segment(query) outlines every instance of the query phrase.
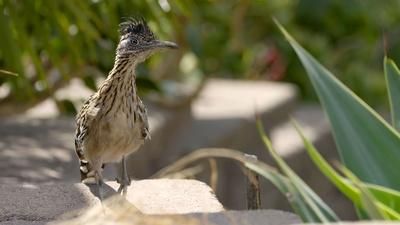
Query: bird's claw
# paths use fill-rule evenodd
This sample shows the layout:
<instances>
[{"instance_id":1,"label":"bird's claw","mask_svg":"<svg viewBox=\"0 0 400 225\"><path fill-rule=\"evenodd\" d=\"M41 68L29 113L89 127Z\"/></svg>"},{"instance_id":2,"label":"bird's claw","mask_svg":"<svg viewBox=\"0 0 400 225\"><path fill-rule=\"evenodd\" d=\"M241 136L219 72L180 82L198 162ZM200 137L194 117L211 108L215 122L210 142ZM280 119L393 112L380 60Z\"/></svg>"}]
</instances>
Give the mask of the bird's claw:
<instances>
[{"instance_id":1,"label":"bird's claw","mask_svg":"<svg viewBox=\"0 0 400 225\"><path fill-rule=\"evenodd\" d=\"M127 187L130 186L131 182L131 179L128 177L123 178L122 180L118 178L116 178L116 182L120 184L119 188L118 189L118 193L119 193L125 196L127 192Z\"/></svg>"}]
</instances>

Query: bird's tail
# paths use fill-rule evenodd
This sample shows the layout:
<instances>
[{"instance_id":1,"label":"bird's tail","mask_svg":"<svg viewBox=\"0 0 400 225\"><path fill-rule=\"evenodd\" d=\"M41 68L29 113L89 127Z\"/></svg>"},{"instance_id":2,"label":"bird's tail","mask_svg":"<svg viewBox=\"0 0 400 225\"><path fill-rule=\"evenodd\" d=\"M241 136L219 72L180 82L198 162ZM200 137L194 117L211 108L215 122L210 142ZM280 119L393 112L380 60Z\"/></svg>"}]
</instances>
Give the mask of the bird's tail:
<instances>
[{"instance_id":1,"label":"bird's tail","mask_svg":"<svg viewBox=\"0 0 400 225\"><path fill-rule=\"evenodd\" d=\"M82 147L78 142L79 141L75 141L75 150L77 155L79 159L80 167L79 167L81 179L82 183L90 179L88 178L94 178L94 173L90 171L92 171L92 169L89 162L85 157Z\"/></svg>"},{"instance_id":2,"label":"bird's tail","mask_svg":"<svg viewBox=\"0 0 400 225\"><path fill-rule=\"evenodd\" d=\"M76 140L75 142L75 150L77 155L79 159L80 167L79 167L81 179L81 182L86 183L97 183L98 181L98 179L96 179L96 174L94 169L87 159L85 157L84 152L81 146L81 144L80 146ZM106 164L102 164L101 169L104 169L105 165Z\"/></svg>"}]
</instances>

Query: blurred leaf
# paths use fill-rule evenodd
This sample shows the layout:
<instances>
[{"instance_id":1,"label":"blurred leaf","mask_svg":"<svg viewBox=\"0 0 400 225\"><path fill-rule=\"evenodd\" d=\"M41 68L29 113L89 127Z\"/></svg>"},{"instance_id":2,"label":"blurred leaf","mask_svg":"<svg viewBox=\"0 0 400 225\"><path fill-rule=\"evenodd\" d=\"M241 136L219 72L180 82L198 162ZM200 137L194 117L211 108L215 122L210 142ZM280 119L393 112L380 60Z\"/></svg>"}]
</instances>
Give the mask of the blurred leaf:
<instances>
[{"instance_id":1,"label":"blurred leaf","mask_svg":"<svg viewBox=\"0 0 400 225\"><path fill-rule=\"evenodd\" d=\"M394 61L386 57L384 59L384 68L387 87L389 97L389 101L391 113L392 123L394 127L398 130L400 130L400 72Z\"/></svg>"},{"instance_id":2,"label":"blurred leaf","mask_svg":"<svg viewBox=\"0 0 400 225\"><path fill-rule=\"evenodd\" d=\"M196 26L195 24L189 23L186 29L186 37L189 44L194 54L195 53L198 57L202 57L203 55L203 44L201 38L200 31L200 27Z\"/></svg>"},{"instance_id":3,"label":"blurred leaf","mask_svg":"<svg viewBox=\"0 0 400 225\"><path fill-rule=\"evenodd\" d=\"M56 101L57 105L59 110L65 114L70 115L76 115L77 113L77 111L73 103L69 100L65 99L65 100Z\"/></svg>"},{"instance_id":4,"label":"blurred leaf","mask_svg":"<svg viewBox=\"0 0 400 225\"><path fill-rule=\"evenodd\" d=\"M13 22L10 17L10 15L5 15L7 7L2 7L2 10L0 10L0 28L1 32L0 51L5 56L0 59L4 61L6 67L11 70L15 71L19 75L18 79L11 79L10 82L13 93L18 100L28 100L32 98L33 94L33 89L31 85L27 85L27 79L24 75L24 70L22 62L22 55L20 47L16 44L14 33L12 27Z\"/></svg>"},{"instance_id":5,"label":"blurred leaf","mask_svg":"<svg viewBox=\"0 0 400 225\"><path fill-rule=\"evenodd\" d=\"M361 207L362 206L358 207L360 206L355 206L356 213L359 220L371 220L371 219L368 215Z\"/></svg>"},{"instance_id":6,"label":"blurred leaf","mask_svg":"<svg viewBox=\"0 0 400 225\"><path fill-rule=\"evenodd\" d=\"M381 186L370 184L366 184L366 185L371 193L384 204L392 209L397 212L397 217L400 221L400 192L392 189Z\"/></svg>"},{"instance_id":7,"label":"blurred leaf","mask_svg":"<svg viewBox=\"0 0 400 225\"><path fill-rule=\"evenodd\" d=\"M299 125L298 125L296 121L293 121L295 128L302 140L306 150L308 154L314 163L323 174L345 195L353 202L359 215L363 217L359 219L365 218L364 212L366 211L362 207L362 194L360 190L351 182L347 179L341 176L329 165L312 144L305 136ZM379 207L387 214L388 214L390 218L395 220L400 219L400 214L397 212L400 212L400 192L380 186L375 185L365 184L365 186L372 195L382 203Z\"/></svg>"},{"instance_id":8,"label":"blurred leaf","mask_svg":"<svg viewBox=\"0 0 400 225\"><path fill-rule=\"evenodd\" d=\"M177 0L173 1L170 1L170 3L172 10L176 9L178 12L186 16L190 16L192 14L192 10L196 10L192 7L194 6L189 4L185 1ZM189 5L191 6L188 6Z\"/></svg>"},{"instance_id":9,"label":"blurred leaf","mask_svg":"<svg viewBox=\"0 0 400 225\"><path fill-rule=\"evenodd\" d=\"M94 80L93 76L84 76L83 79L85 86L89 88L94 91L97 91L97 87L95 79Z\"/></svg>"},{"instance_id":10,"label":"blurred leaf","mask_svg":"<svg viewBox=\"0 0 400 225\"><path fill-rule=\"evenodd\" d=\"M140 76L136 77L136 82L138 90L139 91L142 93L145 93L150 91L154 91L158 93L161 93L161 89L158 83L153 80L152 79L148 77L147 77Z\"/></svg>"},{"instance_id":11,"label":"blurred leaf","mask_svg":"<svg viewBox=\"0 0 400 225\"><path fill-rule=\"evenodd\" d=\"M366 182L373 183L400 190L400 181L399 177L400 165L400 135L364 102L346 87L326 69L320 64L290 36L290 34L276 21L277 25L299 57L317 93L322 105L330 120L335 139L341 158L345 165L361 179Z\"/></svg>"},{"instance_id":12,"label":"blurred leaf","mask_svg":"<svg viewBox=\"0 0 400 225\"><path fill-rule=\"evenodd\" d=\"M32 1L22 1L0 0L0 28L1 32L0 53L0 63L2 68L18 73L20 78L7 80L11 88L11 97L23 104L53 93L53 89L73 77L85 77L84 67L89 66L97 67L105 74L110 70L118 38L118 24L123 18L140 15L146 18L154 32L160 38L179 42L182 47L180 52L175 54L172 66L164 67L162 56L157 56L146 65L148 70L157 71L160 67L166 70L159 78L165 78L164 73L175 80L183 81L181 75L174 66L185 53L194 52L199 56L198 70L204 74L237 78L244 78L256 67L256 72L262 75L275 68L278 62L292 76L286 76L285 80L298 84L303 95L308 99L315 96L309 83L300 72L301 65L293 60L294 55L288 47L280 48L277 55L271 55L268 49L281 44L281 38L277 38L277 31L273 30L270 15L276 15L285 21L308 49L323 59L329 59L329 65L336 65L343 70L341 78L351 86L355 92L366 97L369 102L381 105L386 89L376 63L383 51L379 41L381 34L376 31L376 27L382 27L388 31L387 35L390 42L389 54L396 60L400 58L400 46L396 32L400 15L396 10L400 4L397 0L388 0L383 4L367 1L326 1L315 3L311 1L283 1L277 0L265 1L226 1L216 4L212 1L168 1L170 8L160 7L162 2L148 0L144 1L83 1L79 0L59 1L36 0ZM47 79L51 90L48 94L35 90L33 84L39 79L33 75L39 74L41 82ZM261 58L260 63L255 63L255 58ZM372 7L375 14L369 13ZM310 9L309 5L316 6Z\"/></svg>"},{"instance_id":13,"label":"blurred leaf","mask_svg":"<svg viewBox=\"0 0 400 225\"><path fill-rule=\"evenodd\" d=\"M302 204L299 212L297 212L303 219L306 222L323 222L323 223L335 221L339 221L339 219L329 206L327 206L319 196L313 192L311 188L300 179L295 173L284 161L277 153L273 147L271 142L265 133L262 125L259 119L257 125L258 131L261 136L262 140L269 152L282 170L288 177L289 181L293 186L291 188L291 192L295 192L299 198L298 202Z\"/></svg>"},{"instance_id":14,"label":"blurred leaf","mask_svg":"<svg viewBox=\"0 0 400 225\"><path fill-rule=\"evenodd\" d=\"M19 43L21 43L21 48L23 48L29 54L30 58L31 59L35 69L36 75L43 85L43 90L48 90L49 86L46 78L44 70L38 55L35 51L32 41L26 31L25 26L25 20L21 19L21 18L17 13L16 11L12 11L11 16L12 14L12 18L15 23L15 27L16 31L18 34Z\"/></svg>"},{"instance_id":15,"label":"blurred leaf","mask_svg":"<svg viewBox=\"0 0 400 225\"><path fill-rule=\"evenodd\" d=\"M369 218L376 220L386 220L390 218L378 207L378 202L375 198L369 191L355 175L349 170L343 166L341 166L341 169L346 176L351 180L360 191L361 195L361 204L366 213L368 214Z\"/></svg>"},{"instance_id":16,"label":"blurred leaf","mask_svg":"<svg viewBox=\"0 0 400 225\"><path fill-rule=\"evenodd\" d=\"M7 75L18 76L18 74L10 71L0 69L0 73L3 74Z\"/></svg>"}]
</instances>

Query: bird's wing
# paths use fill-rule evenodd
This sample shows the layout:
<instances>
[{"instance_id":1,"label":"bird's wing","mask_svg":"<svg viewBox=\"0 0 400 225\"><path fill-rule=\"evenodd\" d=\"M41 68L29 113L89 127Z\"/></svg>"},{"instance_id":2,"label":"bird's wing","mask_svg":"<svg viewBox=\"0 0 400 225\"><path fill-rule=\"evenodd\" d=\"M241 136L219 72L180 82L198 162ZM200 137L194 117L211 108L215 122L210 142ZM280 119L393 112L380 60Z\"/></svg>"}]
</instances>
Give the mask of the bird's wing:
<instances>
[{"instance_id":1,"label":"bird's wing","mask_svg":"<svg viewBox=\"0 0 400 225\"><path fill-rule=\"evenodd\" d=\"M87 134L88 128L90 127L93 120L97 115L100 109L100 107L98 103L97 102L97 93L96 93L92 95L91 95L89 99L85 101L82 107L77 116L76 121L76 134L75 139L81 144L82 144Z\"/></svg>"},{"instance_id":2,"label":"bird's wing","mask_svg":"<svg viewBox=\"0 0 400 225\"><path fill-rule=\"evenodd\" d=\"M84 103L76 118L76 122L75 145L75 151L78 156L80 164L81 180L85 180L89 171L90 171L90 166L88 161L85 156L84 151L83 145L86 138L88 134L88 131L94 119L97 115L101 107L97 102L97 93L95 93Z\"/></svg>"},{"instance_id":3,"label":"bird's wing","mask_svg":"<svg viewBox=\"0 0 400 225\"><path fill-rule=\"evenodd\" d=\"M145 106L140 99L139 97L138 100L138 111L137 109L139 120L141 123L141 130L142 138L147 139L151 139L151 138L149 130L149 125L148 120L146 107Z\"/></svg>"}]
</instances>

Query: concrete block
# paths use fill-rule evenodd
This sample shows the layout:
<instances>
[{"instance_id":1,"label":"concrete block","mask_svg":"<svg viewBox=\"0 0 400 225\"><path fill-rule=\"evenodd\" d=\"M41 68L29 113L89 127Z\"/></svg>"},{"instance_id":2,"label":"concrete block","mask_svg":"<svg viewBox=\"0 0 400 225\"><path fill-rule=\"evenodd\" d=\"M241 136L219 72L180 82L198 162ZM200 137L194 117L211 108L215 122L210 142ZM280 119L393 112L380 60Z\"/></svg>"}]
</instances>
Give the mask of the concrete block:
<instances>
[{"instance_id":1,"label":"concrete block","mask_svg":"<svg viewBox=\"0 0 400 225\"><path fill-rule=\"evenodd\" d=\"M169 164L178 158L198 148L207 147L227 147L243 149L241 145L243 141L253 141L258 138L255 125L255 113L258 112L262 120L274 121L268 124L270 127L286 119L286 112L294 108L297 95L297 89L292 85L284 83L255 81L244 81L221 79L209 79L197 97L192 103L189 114L179 115L164 133L165 141L150 149L145 146L145 150L129 158L129 165L130 171L133 171L133 176L145 177L151 175L159 169ZM152 162L147 164L153 165L153 170L145 174L139 174L134 171L138 171L137 165L143 161ZM136 156L146 154L145 158Z\"/></svg>"},{"instance_id":2,"label":"concrete block","mask_svg":"<svg viewBox=\"0 0 400 225\"><path fill-rule=\"evenodd\" d=\"M34 119L23 117L15 117L11 118L1 118L0 123L0 183L39 183L57 181L70 181L79 182L79 167L77 157L73 149L74 128L75 124L73 118L41 119Z\"/></svg>"},{"instance_id":3,"label":"concrete block","mask_svg":"<svg viewBox=\"0 0 400 225\"><path fill-rule=\"evenodd\" d=\"M6 222L11 224L17 221L36 221L47 222L52 221L64 213L93 206L100 205L99 195L98 190L96 185L86 185L79 183L74 184L68 183L53 183L51 184L26 185L12 184L0 184L0 222ZM147 214L176 214L206 212L218 212L224 210L222 205L216 198L209 187L203 183L195 180L175 180L161 179L159 180L149 180L133 181L131 185L128 189L126 200L131 204L140 212ZM116 194L118 184L114 182L107 182L103 187L102 195L104 199Z\"/></svg>"},{"instance_id":4,"label":"concrete block","mask_svg":"<svg viewBox=\"0 0 400 225\"><path fill-rule=\"evenodd\" d=\"M122 204L119 204L116 209L116 204L112 204L112 210L111 207L99 208L99 207L91 209L77 218L62 221L55 224L60 225L76 225L80 224L91 225L106 225L110 224L117 225L180 225L233 225L287 225L300 223L299 217L291 213L281 211L273 210L241 211L227 211L215 213L201 213L177 215L147 215L139 214L136 210Z\"/></svg>"},{"instance_id":5,"label":"concrete block","mask_svg":"<svg viewBox=\"0 0 400 225\"><path fill-rule=\"evenodd\" d=\"M356 222L348 221L342 221L344 222L336 223L325 223L327 224L334 225L332 224L349 225L400 225L400 222L386 221L354 221ZM306 225L318 225L315 223L309 223Z\"/></svg>"},{"instance_id":6,"label":"concrete block","mask_svg":"<svg viewBox=\"0 0 400 225\"><path fill-rule=\"evenodd\" d=\"M284 225L297 224L301 222L300 218L296 215L292 213L276 210L259 210L243 211L239 211L231 210L233 211L228 211L216 213L200 214L193 214L191 215L199 220L201 224L229 225Z\"/></svg>"},{"instance_id":7,"label":"concrete block","mask_svg":"<svg viewBox=\"0 0 400 225\"><path fill-rule=\"evenodd\" d=\"M166 214L168 215L154 215L142 214L128 202L120 198L113 197L105 201L102 206L97 205L85 210L83 210L65 215L57 222L54 224L61 225L76 225L80 224L91 225L107 224L122 225L194 225L206 224L223 225L282 225L297 224L301 222L298 216L291 213L274 210L237 211L225 211L210 213Z\"/></svg>"},{"instance_id":8,"label":"concrete block","mask_svg":"<svg viewBox=\"0 0 400 225\"><path fill-rule=\"evenodd\" d=\"M223 206L217 199L212 190L209 186L202 182L195 180L171 179L159 179L157 180L147 180L135 181L129 188L126 198L132 204L141 212L147 214L183 214L199 212L219 212L224 210ZM114 182L109 182L110 186L117 190L118 184Z\"/></svg>"}]
</instances>

